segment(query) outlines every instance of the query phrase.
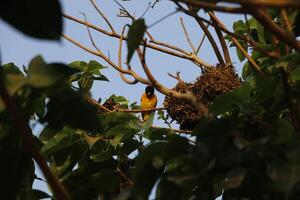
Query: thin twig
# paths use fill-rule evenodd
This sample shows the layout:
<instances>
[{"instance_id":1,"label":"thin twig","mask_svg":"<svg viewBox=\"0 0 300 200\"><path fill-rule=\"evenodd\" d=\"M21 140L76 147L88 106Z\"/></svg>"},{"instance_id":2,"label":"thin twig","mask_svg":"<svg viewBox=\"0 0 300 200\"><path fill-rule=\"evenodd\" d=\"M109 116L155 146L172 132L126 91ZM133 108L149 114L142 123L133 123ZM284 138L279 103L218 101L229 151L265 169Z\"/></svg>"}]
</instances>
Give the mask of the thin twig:
<instances>
[{"instance_id":1,"label":"thin twig","mask_svg":"<svg viewBox=\"0 0 300 200\"><path fill-rule=\"evenodd\" d=\"M143 109L135 109L131 110L127 109L120 109L118 108L114 111L118 112L133 113L138 113L150 111L165 110L167 109L163 107L159 107L161 108L157 108Z\"/></svg>"},{"instance_id":2,"label":"thin twig","mask_svg":"<svg viewBox=\"0 0 300 200\"><path fill-rule=\"evenodd\" d=\"M251 34L251 30L250 25L248 20L247 13L244 13L244 16L247 28L248 33L249 37Z\"/></svg>"},{"instance_id":3,"label":"thin twig","mask_svg":"<svg viewBox=\"0 0 300 200\"><path fill-rule=\"evenodd\" d=\"M219 63L223 65L225 65L225 63L218 47L212 35L209 31L208 29L200 18L198 18L194 17L194 18L198 24L204 32L206 35L213 49L213 51L214 51ZM188 6L188 7L190 11L190 12L194 12L193 11L192 7Z\"/></svg>"},{"instance_id":4,"label":"thin twig","mask_svg":"<svg viewBox=\"0 0 300 200\"><path fill-rule=\"evenodd\" d=\"M155 5L159 2L159 0L155 0L155 1L151 7L153 9Z\"/></svg>"},{"instance_id":5,"label":"thin twig","mask_svg":"<svg viewBox=\"0 0 300 200\"><path fill-rule=\"evenodd\" d=\"M112 25L109 21L108 19L100 9L97 5L96 2L96 0L90 0L90 1L96 10L105 21L113 33L115 33L115 31Z\"/></svg>"},{"instance_id":6,"label":"thin twig","mask_svg":"<svg viewBox=\"0 0 300 200\"><path fill-rule=\"evenodd\" d=\"M151 1L150 3L149 1L148 6L144 12L139 18L143 18L147 13L151 7Z\"/></svg>"},{"instance_id":7,"label":"thin twig","mask_svg":"<svg viewBox=\"0 0 300 200\"><path fill-rule=\"evenodd\" d=\"M200 42L196 51L196 55L198 55L199 52L201 47L202 47L204 41L206 37L206 35L204 32L201 37ZM209 24L206 24L206 28L210 27L209 26Z\"/></svg>"},{"instance_id":8,"label":"thin twig","mask_svg":"<svg viewBox=\"0 0 300 200\"><path fill-rule=\"evenodd\" d=\"M69 41L80 48L92 54L100 57L104 60L115 69L120 72L126 74L130 75L136 79L140 82L145 84L149 84L151 83L147 80L139 76L135 71L131 70L126 70L122 68L121 68L113 62L106 56L101 52L94 51L91 49L86 47L77 41L70 37L64 34L62 34L62 37Z\"/></svg>"},{"instance_id":9,"label":"thin twig","mask_svg":"<svg viewBox=\"0 0 300 200\"><path fill-rule=\"evenodd\" d=\"M133 15L131 15L125 7L120 3L116 0L113 0L120 8L121 11L126 12L124 13L128 16L126 17L130 17L133 21L135 19Z\"/></svg>"},{"instance_id":10,"label":"thin twig","mask_svg":"<svg viewBox=\"0 0 300 200\"><path fill-rule=\"evenodd\" d=\"M170 128L165 128L174 132L188 134L192 134L193 131L187 130L176 129ZM153 128L161 129L163 127L151 126Z\"/></svg>"},{"instance_id":11,"label":"thin twig","mask_svg":"<svg viewBox=\"0 0 300 200\"><path fill-rule=\"evenodd\" d=\"M95 107L97 107L98 110L101 110L101 112L106 112L110 113L113 112L109 109L105 107L99 103L95 100L89 97L88 96L87 101Z\"/></svg>"},{"instance_id":12,"label":"thin twig","mask_svg":"<svg viewBox=\"0 0 300 200\"><path fill-rule=\"evenodd\" d=\"M265 55L272 58L278 58L276 53L272 51L267 50L258 45L256 42L249 38L243 35L239 35L232 32L221 26L220 25L220 29L225 33L232 37L234 37L242 40L246 42L250 45L256 50L260 51L261 52ZM180 10L185 13L195 18L199 19L212 26L216 26L214 24L204 18L199 16L193 12L192 12L181 7Z\"/></svg>"},{"instance_id":13,"label":"thin twig","mask_svg":"<svg viewBox=\"0 0 300 200\"><path fill-rule=\"evenodd\" d=\"M184 24L183 19L184 18L180 17L180 23L184 32L185 36L186 39L192 50L194 54L196 54L196 50L197 51L194 46L190 38L187 30Z\"/></svg>"},{"instance_id":14,"label":"thin twig","mask_svg":"<svg viewBox=\"0 0 300 200\"><path fill-rule=\"evenodd\" d=\"M281 9L281 15L283 19L284 23L287 28L287 30L291 32L292 31L292 27L289 21L286 11L283 9Z\"/></svg>"},{"instance_id":15,"label":"thin twig","mask_svg":"<svg viewBox=\"0 0 300 200\"><path fill-rule=\"evenodd\" d=\"M177 11L179 10L174 10L176 11L172 11L172 12L167 14L153 23L148 26L147 28L149 29L161 22L171 16L179 12Z\"/></svg>"},{"instance_id":16,"label":"thin twig","mask_svg":"<svg viewBox=\"0 0 300 200\"><path fill-rule=\"evenodd\" d=\"M254 68L258 73L262 75L262 71L261 71L259 66L257 64L253 59L247 52L237 39L235 37L231 36L233 42L236 46L248 60L249 62ZM212 19L217 23L220 24L218 25L224 29L227 29L223 23L214 15L211 15Z\"/></svg>"},{"instance_id":17,"label":"thin twig","mask_svg":"<svg viewBox=\"0 0 300 200\"><path fill-rule=\"evenodd\" d=\"M89 38L92 44L96 50L100 53L101 53L101 51L96 44L93 38L90 30L88 26L86 26ZM80 13L84 16L85 22L87 25L87 19L85 13Z\"/></svg>"},{"instance_id":18,"label":"thin twig","mask_svg":"<svg viewBox=\"0 0 300 200\"><path fill-rule=\"evenodd\" d=\"M183 82L183 81L180 76L180 72L176 72L176 76L171 74L172 73L168 73L169 76L175 79L179 82Z\"/></svg>"},{"instance_id":19,"label":"thin twig","mask_svg":"<svg viewBox=\"0 0 300 200\"><path fill-rule=\"evenodd\" d=\"M203 66L207 67L211 67L213 66L199 58L188 54L187 52L183 53L184 50L179 50L180 48L172 46L173 45L168 45L165 43L157 41L152 41L153 44L149 43L146 43L142 42L141 45L145 45L150 48L167 54L173 56L189 60ZM121 36L120 34L114 33L109 32L94 25L89 23L87 23L84 21L68 15L67 14L63 14L63 18L64 17L77 23L88 26L93 29L99 32L111 37L118 38L118 40ZM156 44L167 47L169 49L158 47L160 46L154 45L155 44ZM124 37L123 40L126 40L127 38L128 37Z\"/></svg>"},{"instance_id":20,"label":"thin twig","mask_svg":"<svg viewBox=\"0 0 300 200\"><path fill-rule=\"evenodd\" d=\"M9 112L17 128L18 128L22 138L25 151L35 160L46 178L54 193L57 199L66 200L67 200L71 199L70 195L62 184L58 179L51 171L48 166L47 163L43 157L39 152L36 147L32 132L28 125L25 121L23 117L22 117L13 101L9 95L3 83L3 81L0 81L0 94L6 106L7 111Z\"/></svg>"},{"instance_id":21,"label":"thin twig","mask_svg":"<svg viewBox=\"0 0 300 200\"><path fill-rule=\"evenodd\" d=\"M283 19L284 23L284 24L289 32L290 32L294 31L292 29L292 27L290 23L286 12L285 9L281 9L281 15ZM288 45L285 45L287 55L290 51L291 49L291 47L290 49Z\"/></svg>"}]
</instances>

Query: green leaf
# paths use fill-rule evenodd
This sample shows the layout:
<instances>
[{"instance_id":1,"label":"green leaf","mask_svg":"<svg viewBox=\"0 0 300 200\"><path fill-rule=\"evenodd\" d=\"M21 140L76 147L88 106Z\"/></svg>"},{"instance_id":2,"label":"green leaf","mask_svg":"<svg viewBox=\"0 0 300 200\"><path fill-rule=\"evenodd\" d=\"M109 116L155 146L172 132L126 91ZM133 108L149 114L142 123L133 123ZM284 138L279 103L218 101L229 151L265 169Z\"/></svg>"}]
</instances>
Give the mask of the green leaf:
<instances>
[{"instance_id":1,"label":"green leaf","mask_svg":"<svg viewBox=\"0 0 300 200\"><path fill-rule=\"evenodd\" d=\"M1 71L2 75L10 74L23 75L23 74L17 66L13 63L8 63L3 65L2 64Z\"/></svg>"},{"instance_id":2,"label":"green leaf","mask_svg":"<svg viewBox=\"0 0 300 200\"><path fill-rule=\"evenodd\" d=\"M290 122L284 119L277 119L273 124L271 136L270 140L277 144L287 144L295 139L296 138L294 138L296 134L293 126Z\"/></svg>"},{"instance_id":3,"label":"green leaf","mask_svg":"<svg viewBox=\"0 0 300 200\"><path fill-rule=\"evenodd\" d=\"M93 80L105 81L109 82L109 79L105 76L101 74L102 75L94 76L93 75Z\"/></svg>"},{"instance_id":4,"label":"green leaf","mask_svg":"<svg viewBox=\"0 0 300 200\"><path fill-rule=\"evenodd\" d=\"M33 195L36 197L34 198L41 199L49 198L52 197L48 194L42 191L36 189L32 189Z\"/></svg>"},{"instance_id":5,"label":"green leaf","mask_svg":"<svg viewBox=\"0 0 300 200\"><path fill-rule=\"evenodd\" d=\"M102 172L94 174L90 177L90 183L95 191L102 192L111 192L117 189L117 188L119 184L119 178L115 171L107 171L106 172Z\"/></svg>"},{"instance_id":6,"label":"green leaf","mask_svg":"<svg viewBox=\"0 0 300 200\"><path fill-rule=\"evenodd\" d=\"M300 67L299 67L295 69L290 73L290 78L292 82L296 83L296 82L300 81Z\"/></svg>"},{"instance_id":7,"label":"green leaf","mask_svg":"<svg viewBox=\"0 0 300 200\"><path fill-rule=\"evenodd\" d=\"M80 141L81 139L79 135L74 133L74 130L64 128L66 129L64 129L58 133L51 139L42 147L41 152L44 156L47 156L54 153L73 145Z\"/></svg>"},{"instance_id":8,"label":"green leaf","mask_svg":"<svg viewBox=\"0 0 300 200\"><path fill-rule=\"evenodd\" d=\"M51 125L67 125L74 128L77 128L92 132L93 133L97 133L103 129L103 128L97 115L96 111L92 105L88 103L80 93L76 92L69 88L60 88L50 94L49 98L49 102L47 105L47 113L42 121L47 122Z\"/></svg>"},{"instance_id":9,"label":"green leaf","mask_svg":"<svg viewBox=\"0 0 300 200\"><path fill-rule=\"evenodd\" d=\"M176 135L173 135L168 142L159 142L149 145L137 156L136 161L136 168L134 172L134 177L136 185L133 190L139 197L143 199L147 199L155 183L159 178L162 174L165 169L165 164L171 160L176 158L187 154L189 148L189 144L186 138L181 137Z\"/></svg>"},{"instance_id":10,"label":"green leaf","mask_svg":"<svg viewBox=\"0 0 300 200\"><path fill-rule=\"evenodd\" d=\"M126 123L122 123L124 124L119 124L111 128L103 134L109 136L126 135L131 135L136 134L139 130L138 128L130 126Z\"/></svg>"},{"instance_id":11,"label":"green leaf","mask_svg":"<svg viewBox=\"0 0 300 200\"><path fill-rule=\"evenodd\" d=\"M82 61L75 61L69 64L69 66L73 68L83 72L87 70L87 66L88 64L86 62Z\"/></svg>"},{"instance_id":12,"label":"green leaf","mask_svg":"<svg viewBox=\"0 0 300 200\"><path fill-rule=\"evenodd\" d=\"M125 135L119 134L117 135L111 140L109 140L110 144L116 149L117 147L120 143L124 136Z\"/></svg>"},{"instance_id":13,"label":"green leaf","mask_svg":"<svg viewBox=\"0 0 300 200\"><path fill-rule=\"evenodd\" d=\"M13 96L18 90L22 88L22 87L25 83L25 78L23 74L18 68L18 67L13 64L13 63L9 63L4 65L0 68L0 79L2 79L3 83L4 83L7 90L10 95ZM5 109L5 105L3 101L0 96L0 112L4 110Z\"/></svg>"},{"instance_id":14,"label":"green leaf","mask_svg":"<svg viewBox=\"0 0 300 200\"><path fill-rule=\"evenodd\" d=\"M279 189L281 191L285 193L286 197L289 197L290 194L293 190L296 184L300 179L300 166L298 165L294 165L288 166L290 165L285 165L269 164L267 171L267 172L270 177L275 183Z\"/></svg>"},{"instance_id":15,"label":"green leaf","mask_svg":"<svg viewBox=\"0 0 300 200\"><path fill-rule=\"evenodd\" d=\"M36 114L39 118L42 118L44 115L46 111L45 109L46 105L46 101L45 97L41 97L37 98L34 102L34 110Z\"/></svg>"},{"instance_id":16,"label":"green leaf","mask_svg":"<svg viewBox=\"0 0 300 200\"><path fill-rule=\"evenodd\" d=\"M155 114L156 113L152 112L149 117L144 123L143 121L143 125L142 123L144 129L146 130L150 128L152 125L154 120L154 116Z\"/></svg>"},{"instance_id":17,"label":"green leaf","mask_svg":"<svg viewBox=\"0 0 300 200\"><path fill-rule=\"evenodd\" d=\"M51 196L44 192L39 190L33 189L29 189L30 188L26 189L21 189L19 193L17 198L15 199L26 200L37 200L41 199L50 198Z\"/></svg>"},{"instance_id":18,"label":"green leaf","mask_svg":"<svg viewBox=\"0 0 300 200\"><path fill-rule=\"evenodd\" d=\"M96 162L102 162L111 158L113 154L114 150L108 141L104 141L100 139L99 138L91 147L91 159Z\"/></svg>"},{"instance_id":19,"label":"green leaf","mask_svg":"<svg viewBox=\"0 0 300 200\"><path fill-rule=\"evenodd\" d=\"M106 68L108 68L104 66L97 62L98 61L91 60L87 65L87 67L86 72L87 72L91 74L95 74L99 75L101 74L100 71L101 70Z\"/></svg>"},{"instance_id":20,"label":"green leaf","mask_svg":"<svg viewBox=\"0 0 300 200\"><path fill-rule=\"evenodd\" d=\"M284 107L285 105L285 99L283 87L281 77L278 75L273 75L275 76L270 76L261 80L262 81L258 81L257 80L255 97L257 101L257 103L260 103L266 110L271 111L266 113L266 114L272 115L276 115L280 113Z\"/></svg>"},{"instance_id":21,"label":"green leaf","mask_svg":"<svg viewBox=\"0 0 300 200\"><path fill-rule=\"evenodd\" d=\"M181 194L180 196L181 190L181 188L173 182L169 181L168 178L169 177L163 177L160 181L157 188L156 195L156 199L159 200L180 200L181 198Z\"/></svg>"},{"instance_id":22,"label":"green leaf","mask_svg":"<svg viewBox=\"0 0 300 200\"><path fill-rule=\"evenodd\" d=\"M265 37L265 30L261 23L256 20L255 18L250 18L252 19L248 20L250 29L256 33L257 35L257 39L260 43L265 44L266 44Z\"/></svg>"},{"instance_id":23,"label":"green leaf","mask_svg":"<svg viewBox=\"0 0 300 200\"><path fill-rule=\"evenodd\" d=\"M246 24L241 20L239 20L233 23L233 28L234 32L238 34L242 34L246 32L247 28Z\"/></svg>"},{"instance_id":24,"label":"green leaf","mask_svg":"<svg viewBox=\"0 0 300 200\"><path fill-rule=\"evenodd\" d=\"M241 87L237 88L232 91L219 96L215 99L210 109L215 115L217 115L232 111L235 106L235 104L240 105L241 105L247 102L250 98L250 94L252 90L252 88L248 82L244 82Z\"/></svg>"},{"instance_id":25,"label":"green leaf","mask_svg":"<svg viewBox=\"0 0 300 200\"><path fill-rule=\"evenodd\" d=\"M239 168L236 168L232 170L227 174L226 173L226 177L222 185L222 189L227 190L236 188L240 187L245 178L246 173L247 171L243 169Z\"/></svg>"},{"instance_id":26,"label":"green leaf","mask_svg":"<svg viewBox=\"0 0 300 200\"><path fill-rule=\"evenodd\" d=\"M239 59L241 62L245 59L245 55L241 52L243 51L240 51L240 49L236 47L236 51Z\"/></svg>"},{"instance_id":27,"label":"green leaf","mask_svg":"<svg viewBox=\"0 0 300 200\"><path fill-rule=\"evenodd\" d=\"M84 91L88 91L92 88L94 80L93 80L92 76L86 75L85 75L81 77L78 81L79 88L83 90Z\"/></svg>"},{"instance_id":28,"label":"green leaf","mask_svg":"<svg viewBox=\"0 0 300 200\"><path fill-rule=\"evenodd\" d=\"M124 140L122 145L118 145L116 150L118 153L118 155L128 155L134 151L141 145L140 142L133 138L129 138Z\"/></svg>"},{"instance_id":29,"label":"green leaf","mask_svg":"<svg viewBox=\"0 0 300 200\"><path fill-rule=\"evenodd\" d=\"M39 136L39 138L42 142L46 142L50 140L51 138L55 136L55 135L58 131L53 128L49 126L46 126L42 131Z\"/></svg>"},{"instance_id":30,"label":"green leaf","mask_svg":"<svg viewBox=\"0 0 300 200\"><path fill-rule=\"evenodd\" d=\"M58 0L46 0L42 1L36 0L2 0L0 4L0 17L4 20L9 23L17 29L27 35L38 38L45 39L60 39L63 27L62 22L62 12L60 4Z\"/></svg>"},{"instance_id":31,"label":"green leaf","mask_svg":"<svg viewBox=\"0 0 300 200\"><path fill-rule=\"evenodd\" d=\"M114 101L114 102L122 105L123 104L127 105L129 101L124 97L122 96L117 96L113 94L114 95L112 95L108 98L112 98Z\"/></svg>"},{"instance_id":32,"label":"green leaf","mask_svg":"<svg viewBox=\"0 0 300 200\"><path fill-rule=\"evenodd\" d=\"M164 141L168 139L168 135L174 134L170 129L162 128L150 128L144 132L144 137L150 140L151 141Z\"/></svg>"},{"instance_id":33,"label":"green leaf","mask_svg":"<svg viewBox=\"0 0 300 200\"><path fill-rule=\"evenodd\" d=\"M130 27L127 37L127 47L128 51L127 58L127 63L130 63L130 61L132 57L134 52L139 46L142 40L143 40L144 34L147 28L145 24L145 23L144 19L139 19L135 21L134 21Z\"/></svg>"},{"instance_id":34,"label":"green leaf","mask_svg":"<svg viewBox=\"0 0 300 200\"><path fill-rule=\"evenodd\" d=\"M128 128L136 129L139 127L130 125L137 125L136 123L139 119L134 115L129 113L113 112L114 113L109 113L100 115L101 120L103 124L104 127L105 125L105 130L108 130L116 126L124 124L127 124ZM132 122L134 123L131 123Z\"/></svg>"},{"instance_id":35,"label":"green leaf","mask_svg":"<svg viewBox=\"0 0 300 200\"><path fill-rule=\"evenodd\" d=\"M142 152L136 159L136 168L134 172L135 186L133 190L136 195L142 199L148 199L148 197L155 183L162 174L164 169L164 166L162 162L161 164L163 165L155 165L155 160L161 160L161 152L165 146L165 143L156 143L149 146L145 149Z\"/></svg>"},{"instance_id":36,"label":"green leaf","mask_svg":"<svg viewBox=\"0 0 300 200\"><path fill-rule=\"evenodd\" d=\"M54 163L52 164L52 168L53 168L59 177L61 177L69 171L71 171L82 157L82 155L86 152L87 148L88 145L86 144L84 140L80 139L76 140L73 138L69 138L75 142L71 145L68 145L64 148L60 150L53 153L51 157L53 159Z\"/></svg>"},{"instance_id":37,"label":"green leaf","mask_svg":"<svg viewBox=\"0 0 300 200\"><path fill-rule=\"evenodd\" d=\"M41 56L36 56L38 57L33 58L30 63L28 69L27 84L28 84L36 88L42 88L52 86L60 81L66 81L70 75L71 76L74 72L77 72L65 65L61 64L53 64L47 65Z\"/></svg>"}]
</instances>

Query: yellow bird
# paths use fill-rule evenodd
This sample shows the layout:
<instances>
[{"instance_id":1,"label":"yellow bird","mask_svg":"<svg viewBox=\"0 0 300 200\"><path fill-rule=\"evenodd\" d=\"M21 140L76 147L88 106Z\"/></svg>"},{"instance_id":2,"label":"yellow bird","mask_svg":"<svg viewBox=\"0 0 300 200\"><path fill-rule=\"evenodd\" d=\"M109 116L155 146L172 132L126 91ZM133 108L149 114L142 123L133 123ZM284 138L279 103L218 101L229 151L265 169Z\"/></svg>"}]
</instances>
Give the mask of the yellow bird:
<instances>
[{"instance_id":1,"label":"yellow bird","mask_svg":"<svg viewBox=\"0 0 300 200\"><path fill-rule=\"evenodd\" d=\"M141 108L143 109L147 109L156 108L157 102L157 98L155 94L154 93L154 87L150 86L147 86L145 89L145 93L142 95L141 100ZM142 117L143 121L146 121L150 116L153 111L145 111L143 112L142 113Z\"/></svg>"}]
</instances>

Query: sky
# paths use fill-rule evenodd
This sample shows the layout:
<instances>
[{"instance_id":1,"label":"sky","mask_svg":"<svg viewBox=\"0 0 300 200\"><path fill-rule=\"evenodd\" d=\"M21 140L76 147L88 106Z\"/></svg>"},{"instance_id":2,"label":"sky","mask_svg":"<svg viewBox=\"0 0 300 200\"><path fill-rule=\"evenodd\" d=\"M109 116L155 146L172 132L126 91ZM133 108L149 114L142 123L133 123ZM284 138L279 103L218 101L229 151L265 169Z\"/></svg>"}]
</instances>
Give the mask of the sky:
<instances>
[{"instance_id":1,"label":"sky","mask_svg":"<svg viewBox=\"0 0 300 200\"><path fill-rule=\"evenodd\" d=\"M27 66L31 59L37 55L42 55L47 62L61 62L67 64L79 60L86 61L95 60L105 66L109 65L98 57L94 56L75 46L62 38L60 41L47 41L30 38L17 31L0 19L0 46L2 63L14 62L18 66ZM174 87L178 81L168 76L168 73L175 74L179 71L183 80L190 82L196 79L201 73L200 68L189 61L181 59L149 49L147 49L146 59L151 71L158 81L169 88ZM155 39L161 41L174 45L186 50L191 51L185 37L179 19L182 16L191 39L196 47L204 34L193 19L181 13L177 13L160 22L148 29ZM144 92L145 85L139 83L135 85L129 85L123 82L120 77L118 72L111 67L103 70L103 74L109 78L110 82L105 82L99 81L94 84L92 91L92 97L96 99L100 98L105 99L114 94L126 97L132 102L136 101L139 103L141 94ZM83 19L83 12L86 16L88 21L98 26L109 30L103 19L99 15L88 0L61 0L63 12L77 18ZM98 5L108 18L114 27L116 31L120 33L123 25L131 23L128 19L118 17L119 12L119 8L114 1L102 0L97 0ZM98 47L117 64L118 40L93 31L92 32L93 37ZM168 0L162 0L152 9L150 8L144 17L147 27L175 10L175 5ZM83 44L93 49L85 26L77 24L74 22L64 19L64 33L69 36L79 41ZM137 18L141 17L150 3L156 0L132 0L130 1L119 1ZM217 60L211 47L206 39L198 55L200 58L213 65L217 64ZM242 18L242 16L218 13L216 14L231 31L232 23L238 19ZM134 70L143 77L146 77L138 60L135 54L130 64ZM241 70L241 65L236 56L235 48L230 48L230 52L232 60L239 74ZM47 191L47 186L40 181L36 181L34 187ZM164 98L163 94L157 94L158 98L158 107L162 106ZM126 47L124 42L123 55L123 63L125 63L126 53ZM155 125L163 126L163 124L156 120Z\"/></svg>"}]
</instances>

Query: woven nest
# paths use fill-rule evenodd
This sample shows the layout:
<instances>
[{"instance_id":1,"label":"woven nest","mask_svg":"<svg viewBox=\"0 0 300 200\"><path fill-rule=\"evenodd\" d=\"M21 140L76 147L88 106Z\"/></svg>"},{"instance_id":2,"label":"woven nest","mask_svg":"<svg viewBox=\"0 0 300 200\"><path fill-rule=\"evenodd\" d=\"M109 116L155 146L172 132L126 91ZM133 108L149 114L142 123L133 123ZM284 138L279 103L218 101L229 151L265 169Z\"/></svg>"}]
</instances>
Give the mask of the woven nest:
<instances>
[{"instance_id":1,"label":"woven nest","mask_svg":"<svg viewBox=\"0 0 300 200\"><path fill-rule=\"evenodd\" d=\"M215 67L204 69L202 76L201 74L194 83L187 83L180 81L173 89L176 91L183 93L190 91L195 94L199 101L201 101L204 105L209 106L212 102L216 96L228 92L241 85L241 81L240 79L231 66L219 66ZM164 103L165 108L167 108L167 111L171 118L177 122L182 130L186 129L188 130L192 130L199 120L203 117L203 113L199 110L198 110L191 104L181 100L166 96Z\"/></svg>"}]
</instances>

